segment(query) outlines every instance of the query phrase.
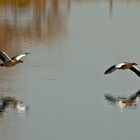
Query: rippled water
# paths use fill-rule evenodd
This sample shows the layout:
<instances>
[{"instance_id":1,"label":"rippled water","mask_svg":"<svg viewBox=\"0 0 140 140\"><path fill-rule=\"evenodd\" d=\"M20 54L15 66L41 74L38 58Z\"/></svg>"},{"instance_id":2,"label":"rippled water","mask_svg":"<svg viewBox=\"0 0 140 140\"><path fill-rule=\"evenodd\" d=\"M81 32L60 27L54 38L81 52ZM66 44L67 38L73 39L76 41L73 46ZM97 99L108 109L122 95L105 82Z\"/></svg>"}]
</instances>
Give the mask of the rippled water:
<instances>
[{"instance_id":1,"label":"rippled water","mask_svg":"<svg viewBox=\"0 0 140 140\"><path fill-rule=\"evenodd\" d=\"M139 120L140 110L139 103L137 109L127 109L122 112L116 107L111 105L103 98L106 93L114 95L123 95L128 96L140 89L140 79L132 71L117 71L109 75L105 76L104 71L111 65L124 61L134 61L140 65L140 56L139 49L140 43L139 39L140 33L140 20L139 16L140 10L140 2L136 0L53 0L41 1L24 0L12 1L0 1L0 34L1 50L6 52L10 57L25 52L31 52L31 54L23 58L24 64L19 64L12 68L0 68L0 95L11 96L24 101L30 108L29 112L24 114L20 114L14 111L5 113L0 116L0 131L1 139L6 140L36 140L40 139L59 140L80 140L91 139L102 140L106 139L110 140L121 139L127 140L139 138Z\"/></svg>"}]
</instances>

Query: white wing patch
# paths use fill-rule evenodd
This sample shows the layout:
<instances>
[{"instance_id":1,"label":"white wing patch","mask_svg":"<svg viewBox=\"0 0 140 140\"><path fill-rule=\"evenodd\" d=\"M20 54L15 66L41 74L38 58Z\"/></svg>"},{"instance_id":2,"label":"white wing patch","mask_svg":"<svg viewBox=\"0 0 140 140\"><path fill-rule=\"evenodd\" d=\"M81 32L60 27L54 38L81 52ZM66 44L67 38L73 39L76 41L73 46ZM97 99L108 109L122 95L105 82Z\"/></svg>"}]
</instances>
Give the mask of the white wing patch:
<instances>
[{"instance_id":1,"label":"white wing patch","mask_svg":"<svg viewBox=\"0 0 140 140\"><path fill-rule=\"evenodd\" d=\"M120 100L117 104L121 109L125 108L125 104Z\"/></svg>"},{"instance_id":2,"label":"white wing patch","mask_svg":"<svg viewBox=\"0 0 140 140\"><path fill-rule=\"evenodd\" d=\"M9 61L11 59L4 51L3 53L7 58Z\"/></svg>"},{"instance_id":3,"label":"white wing patch","mask_svg":"<svg viewBox=\"0 0 140 140\"><path fill-rule=\"evenodd\" d=\"M18 61L19 60L27 54L21 54L17 56L13 59L16 59Z\"/></svg>"},{"instance_id":4,"label":"white wing patch","mask_svg":"<svg viewBox=\"0 0 140 140\"><path fill-rule=\"evenodd\" d=\"M140 71L137 67L133 65L133 66L136 70Z\"/></svg>"},{"instance_id":5,"label":"white wing patch","mask_svg":"<svg viewBox=\"0 0 140 140\"><path fill-rule=\"evenodd\" d=\"M117 68L121 68L124 64L125 66L125 63L122 63L118 64L115 66Z\"/></svg>"}]
</instances>

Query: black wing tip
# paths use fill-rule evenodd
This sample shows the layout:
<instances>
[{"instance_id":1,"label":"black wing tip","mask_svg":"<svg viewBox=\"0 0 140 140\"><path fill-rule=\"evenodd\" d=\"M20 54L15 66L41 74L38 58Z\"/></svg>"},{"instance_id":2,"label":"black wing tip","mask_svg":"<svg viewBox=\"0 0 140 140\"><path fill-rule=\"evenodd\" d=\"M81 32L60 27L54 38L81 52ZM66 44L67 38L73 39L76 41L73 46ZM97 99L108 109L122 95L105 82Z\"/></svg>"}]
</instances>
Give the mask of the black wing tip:
<instances>
[{"instance_id":1,"label":"black wing tip","mask_svg":"<svg viewBox=\"0 0 140 140\"><path fill-rule=\"evenodd\" d=\"M105 75L110 73L107 69L104 73Z\"/></svg>"},{"instance_id":2,"label":"black wing tip","mask_svg":"<svg viewBox=\"0 0 140 140\"><path fill-rule=\"evenodd\" d=\"M106 94L104 95L105 99L109 99L113 97L112 96L111 94Z\"/></svg>"},{"instance_id":3,"label":"black wing tip","mask_svg":"<svg viewBox=\"0 0 140 140\"><path fill-rule=\"evenodd\" d=\"M128 68L137 74L137 76L139 76L140 78L140 72L136 67L132 66L131 68Z\"/></svg>"},{"instance_id":4,"label":"black wing tip","mask_svg":"<svg viewBox=\"0 0 140 140\"><path fill-rule=\"evenodd\" d=\"M136 93L137 96L140 96L140 88Z\"/></svg>"},{"instance_id":5,"label":"black wing tip","mask_svg":"<svg viewBox=\"0 0 140 140\"><path fill-rule=\"evenodd\" d=\"M108 98L108 95L110 94L105 94L104 97L107 98Z\"/></svg>"},{"instance_id":6,"label":"black wing tip","mask_svg":"<svg viewBox=\"0 0 140 140\"><path fill-rule=\"evenodd\" d=\"M25 52L27 53L23 53L26 55L30 54L32 52Z\"/></svg>"},{"instance_id":7,"label":"black wing tip","mask_svg":"<svg viewBox=\"0 0 140 140\"><path fill-rule=\"evenodd\" d=\"M115 66L117 65L114 65L112 66L105 71L104 74L106 74L104 75L109 74L116 70Z\"/></svg>"},{"instance_id":8,"label":"black wing tip","mask_svg":"<svg viewBox=\"0 0 140 140\"><path fill-rule=\"evenodd\" d=\"M110 69L107 69L104 73L105 75L109 74L113 72L112 69L108 68Z\"/></svg>"},{"instance_id":9,"label":"black wing tip","mask_svg":"<svg viewBox=\"0 0 140 140\"><path fill-rule=\"evenodd\" d=\"M114 97L110 94L105 94L104 96L107 101L111 103L115 103L117 101L116 97Z\"/></svg>"},{"instance_id":10,"label":"black wing tip","mask_svg":"<svg viewBox=\"0 0 140 140\"><path fill-rule=\"evenodd\" d=\"M110 74L111 72L110 68L109 68L104 72L105 76L106 74Z\"/></svg>"}]
</instances>

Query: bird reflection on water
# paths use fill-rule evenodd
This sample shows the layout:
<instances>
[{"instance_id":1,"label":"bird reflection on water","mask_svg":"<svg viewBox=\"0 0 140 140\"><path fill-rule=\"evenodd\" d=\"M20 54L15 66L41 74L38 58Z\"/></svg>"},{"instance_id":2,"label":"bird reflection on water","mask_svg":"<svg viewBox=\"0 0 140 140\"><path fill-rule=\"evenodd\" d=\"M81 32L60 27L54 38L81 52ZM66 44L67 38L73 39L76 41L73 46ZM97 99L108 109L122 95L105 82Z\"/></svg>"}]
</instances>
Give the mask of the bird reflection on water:
<instances>
[{"instance_id":1,"label":"bird reflection on water","mask_svg":"<svg viewBox=\"0 0 140 140\"><path fill-rule=\"evenodd\" d=\"M138 103L138 99L140 96L140 90L137 91L137 92L133 94L128 97L126 97L114 96L110 94L106 94L104 95L106 100L113 105L117 105L120 109L127 109L125 108L135 109Z\"/></svg>"}]
</instances>

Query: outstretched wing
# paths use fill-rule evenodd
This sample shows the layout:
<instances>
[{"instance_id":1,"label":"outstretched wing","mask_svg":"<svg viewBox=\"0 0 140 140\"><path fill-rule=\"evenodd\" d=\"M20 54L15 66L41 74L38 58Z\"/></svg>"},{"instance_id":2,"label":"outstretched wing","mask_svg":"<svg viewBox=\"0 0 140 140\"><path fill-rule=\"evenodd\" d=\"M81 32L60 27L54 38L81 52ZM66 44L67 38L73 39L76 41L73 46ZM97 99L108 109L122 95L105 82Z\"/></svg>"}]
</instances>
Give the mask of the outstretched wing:
<instances>
[{"instance_id":1,"label":"outstretched wing","mask_svg":"<svg viewBox=\"0 0 140 140\"><path fill-rule=\"evenodd\" d=\"M138 96L140 96L140 90L138 90L135 94Z\"/></svg>"},{"instance_id":2,"label":"outstretched wing","mask_svg":"<svg viewBox=\"0 0 140 140\"><path fill-rule=\"evenodd\" d=\"M113 96L109 94L106 94L104 95L106 100L107 100L111 103L115 104L118 100L118 98Z\"/></svg>"},{"instance_id":3,"label":"outstretched wing","mask_svg":"<svg viewBox=\"0 0 140 140\"><path fill-rule=\"evenodd\" d=\"M116 65L114 65L112 66L106 70L104 74L108 74L111 73L116 70L116 66L115 68Z\"/></svg>"},{"instance_id":4,"label":"outstretched wing","mask_svg":"<svg viewBox=\"0 0 140 140\"><path fill-rule=\"evenodd\" d=\"M137 91L137 92L129 97L129 99L134 100L138 97L140 97L140 90Z\"/></svg>"},{"instance_id":5,"label":"outstretched wing","mask_svg":"<svg viewBox=\"0 0 140 140\"><path fill-rule=\"evenodd\" d=\"M10 60L12 59L4 52L0 52L0 59L5 63L9 61Z\"/></svg>"},{"instance_id":6,"label":"outstretched wing","mask_svg":"<svg viewBox=\"0 0 140 140\"><path fill-rule=\"evenodd\" d=\"M17 55L13 57L12 58L12 59L16 59L17 61L21 59L23 57L30 53L29 51L28 53L24 53L19 55Z\"/></svg>"},{"instance_id":7,"label":"outstretched wing","mask_svg":"<svg viewBox=\"0 0 140 140\"><path fill-rule=\"evenodd\" d=\"M140 70L135 66L130 67L132 68L128 68L134 72L140 77Z\"/></svg>"}]
</instances>

